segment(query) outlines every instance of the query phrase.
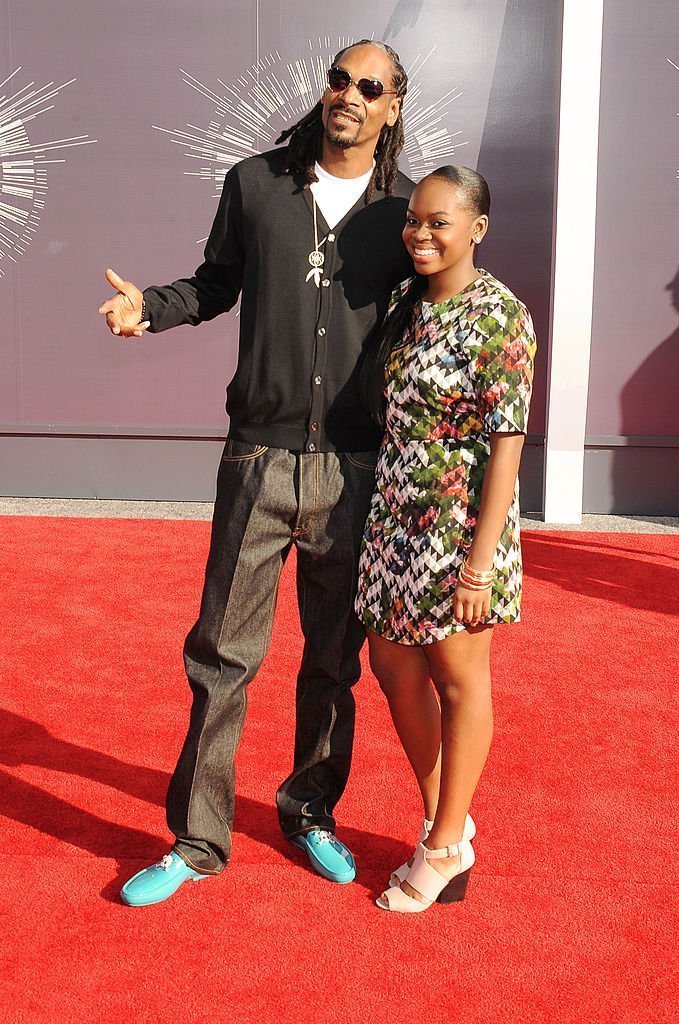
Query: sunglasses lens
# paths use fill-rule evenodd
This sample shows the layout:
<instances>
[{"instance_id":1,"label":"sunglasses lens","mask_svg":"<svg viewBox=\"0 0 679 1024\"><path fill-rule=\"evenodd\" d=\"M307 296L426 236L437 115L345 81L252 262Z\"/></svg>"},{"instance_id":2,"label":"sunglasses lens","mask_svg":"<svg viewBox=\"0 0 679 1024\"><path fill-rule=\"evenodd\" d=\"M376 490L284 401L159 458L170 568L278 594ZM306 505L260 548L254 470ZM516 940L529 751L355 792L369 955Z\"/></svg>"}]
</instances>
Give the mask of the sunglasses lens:
<instances>
[{"instance_id":1,"label":"sunglasses lens","mask_svg":"<svg viewBox=\"0 0 679 1024\"><path fill-rule=\"evenodd\" d=\"M357 85L359 90L365 99L369 101L375 100L381 96L383 92L383 85L379 80L360 79Z\"/></svg>"},{"instance_id":2,"label":"sunglasses lens","mask_svg":"<svg viewBox=\"0 0 679 1024\"><path fill-rule=\"evenodd\" d=\"M338 68L329 68L327 75L329 87L334 91L339 92L347 89L351 82L351 78L348 72Z\"/></svg>"},{"instance_id":3,"label":"sunglasses lens","mask_svg":"<svg viewBox=\"0 0 679 1024\"><path fill-rule=\"evenodd\" d=\"M341 68L332 67L327 71L328 82L330 89L335 92L343 92L351 85L352 81L349 72ZM363 97L368 101L372 101L378 98L382 95L384 88L383 84L378 80L362 78L355 84Z\"/></svg>"}]
</instances>

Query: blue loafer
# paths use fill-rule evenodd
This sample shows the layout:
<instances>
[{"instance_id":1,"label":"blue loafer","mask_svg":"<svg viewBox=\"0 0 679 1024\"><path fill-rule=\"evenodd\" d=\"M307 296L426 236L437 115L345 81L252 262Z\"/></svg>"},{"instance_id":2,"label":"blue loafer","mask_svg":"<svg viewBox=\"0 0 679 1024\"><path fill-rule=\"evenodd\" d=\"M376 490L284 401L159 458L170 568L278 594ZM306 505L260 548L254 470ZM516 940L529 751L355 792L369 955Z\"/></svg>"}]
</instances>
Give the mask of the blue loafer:
<instances>
[{"instance_id":1,"label":"blue loafer","mask_svg":"<svg viewBox=\"0 0 679 1024\"><path fill-rule=\"evenodd\" d=\"M345 845L339 841L333 833L319 828L314 828L304 833L291 837L290 842L305 851L311 864L315 871L328 880L342 884L348 883L354 880L356 873L356 867L353 855Z\"/></svg>"},{"instance_id":2,"label":"blue loafer","mask_svg":"<svg viewBox=\"0 0 679 1024\"><path fill-rule=\"evenodd\" d=\"M212 876L205 874L201 874L190 868L176 852L172 851L157 863L138 872L123 885L120 896L123 902L129 906L147 906L161 902L171 897L185 881L199 881Z\"/></svg>"}]
</instances>

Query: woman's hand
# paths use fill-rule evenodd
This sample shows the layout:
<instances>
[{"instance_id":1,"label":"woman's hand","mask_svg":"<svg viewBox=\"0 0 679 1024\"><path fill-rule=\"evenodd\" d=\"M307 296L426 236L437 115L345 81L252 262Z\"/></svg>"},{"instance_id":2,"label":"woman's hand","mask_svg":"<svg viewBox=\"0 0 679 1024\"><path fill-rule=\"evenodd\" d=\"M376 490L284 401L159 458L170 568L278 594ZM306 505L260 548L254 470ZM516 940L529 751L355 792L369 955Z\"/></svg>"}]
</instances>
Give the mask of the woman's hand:
<instances>
[{"instance_id":1,"label":"woman's hand","mask_svg":"<svg viewBox=\"0 0 679 1024\"><path fill-rule=\"evenodd\" d=\"M490 609L490 600L491 588L481 591L468 589L459 582L455 589L454 600L454 616L456 620L470 626L476 626L488 616Z\"/></svg>"}]
</instances>

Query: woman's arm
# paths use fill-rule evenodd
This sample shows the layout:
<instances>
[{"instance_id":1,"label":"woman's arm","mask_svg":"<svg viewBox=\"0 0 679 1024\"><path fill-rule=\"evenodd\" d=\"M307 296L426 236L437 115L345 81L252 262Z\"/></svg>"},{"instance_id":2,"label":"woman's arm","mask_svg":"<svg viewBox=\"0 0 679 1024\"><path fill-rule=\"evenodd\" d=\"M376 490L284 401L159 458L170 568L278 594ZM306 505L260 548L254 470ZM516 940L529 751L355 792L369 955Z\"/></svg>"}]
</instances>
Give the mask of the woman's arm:
<instances>
[{"instance_id":1,"label":"woman's arm","mask_svg":"<svg viewBox=\"0 0 679 1024\"><path fill-rule=\"evenodd\" d=\"M483 481L479 515L468 557L468 564L475 570L488 570L492 568L495 551L506 521L507 514L512 501L525 436L520 433L490 433L490 454ZM456 619L474 626L488 615L490 604L490 589L482 591L473 591L458 583L455 593L454 614Z\"/></svg>"}]
</instances>

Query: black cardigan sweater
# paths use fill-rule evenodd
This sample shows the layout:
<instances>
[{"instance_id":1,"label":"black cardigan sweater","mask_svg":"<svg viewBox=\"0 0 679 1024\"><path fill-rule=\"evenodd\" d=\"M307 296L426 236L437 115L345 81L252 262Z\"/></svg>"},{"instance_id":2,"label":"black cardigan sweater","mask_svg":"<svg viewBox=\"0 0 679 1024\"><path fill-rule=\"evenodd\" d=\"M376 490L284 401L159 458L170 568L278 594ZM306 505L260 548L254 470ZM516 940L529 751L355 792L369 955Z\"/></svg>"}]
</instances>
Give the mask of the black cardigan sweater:
<instances>
[{"instance_id":1,"label":"black cardigan sweater","mask_svg":"<svg viewBox=\"0 0 679 1024\"><path fill-rule=\"evenodd\" d=\"M326 258L319 288L310 277L309 253L314 247L312 195L292 176L282 173L285 150L276 150L240 162L227 173L221 199L201 264L193 277L144 291L149 330L159 332L184 323L196 325L233 307L241 293L240 335L237 368L227 391L226 409L230 419L229 437L297 451L368 451L379 446L380 432L362 406L358 392L358 374L361 354L372 329L384 316L392 289L413 270L400 236L413 183L401 173L392 200L378 191L366 207L363 196L331 231L317 209L319 242Z\"/></svg>"}]
</instances>

